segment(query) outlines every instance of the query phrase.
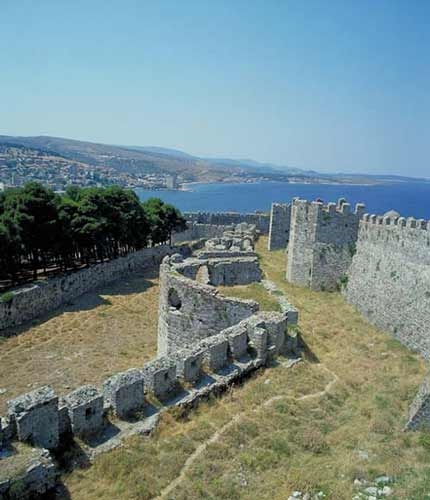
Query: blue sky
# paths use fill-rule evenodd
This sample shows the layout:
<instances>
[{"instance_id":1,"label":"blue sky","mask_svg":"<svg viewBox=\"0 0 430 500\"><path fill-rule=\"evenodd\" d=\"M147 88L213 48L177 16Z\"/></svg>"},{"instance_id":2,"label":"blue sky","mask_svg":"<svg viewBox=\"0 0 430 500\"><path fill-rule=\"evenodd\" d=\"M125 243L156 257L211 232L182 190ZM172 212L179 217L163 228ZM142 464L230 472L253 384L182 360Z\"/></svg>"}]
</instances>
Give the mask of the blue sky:
<instances>
[{"instance_id":1,"label":"blue sky","mask_svg":"<svg viewBox=\"0 0 430 500\"><path fill-rule=\"evenodd\" d=\"M424 0L203 0L159 1L129 0L0 0L0 133L14 135L52 135L117 144L156 145L181 149L197 155L247 158L324 171L364 172L430 176L430 1Z\"/></svg>"}]
</instances>

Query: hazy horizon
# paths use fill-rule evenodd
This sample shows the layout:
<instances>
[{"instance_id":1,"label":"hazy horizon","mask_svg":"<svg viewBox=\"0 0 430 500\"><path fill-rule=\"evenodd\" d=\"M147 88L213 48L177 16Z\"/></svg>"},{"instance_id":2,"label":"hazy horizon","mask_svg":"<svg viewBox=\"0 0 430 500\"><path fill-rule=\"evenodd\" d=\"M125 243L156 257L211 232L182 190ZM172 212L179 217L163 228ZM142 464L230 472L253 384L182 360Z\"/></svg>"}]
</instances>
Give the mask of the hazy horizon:
<instances>
[{"instance_id":1,"label":"hazy horizon","mask_svg":"<svg viewBox=\"0 0 430 500\"><path fill-rule=\"evenodd\" d=\"M430 95L430 34L426 27L430 14L430 2L389 0L359 2L334 0L229 2L187 1L179 4L168 0L156 3L130 1L79 1L61 5L53 0L37 2L5 0L2 6L0 41L3 51L0 102L0 134L18 136L46 135L100 143L172 148L200 157L247 159L284 166L328 172L358 173L428 177L430 144Z\"/></svg>"}]
</instances>

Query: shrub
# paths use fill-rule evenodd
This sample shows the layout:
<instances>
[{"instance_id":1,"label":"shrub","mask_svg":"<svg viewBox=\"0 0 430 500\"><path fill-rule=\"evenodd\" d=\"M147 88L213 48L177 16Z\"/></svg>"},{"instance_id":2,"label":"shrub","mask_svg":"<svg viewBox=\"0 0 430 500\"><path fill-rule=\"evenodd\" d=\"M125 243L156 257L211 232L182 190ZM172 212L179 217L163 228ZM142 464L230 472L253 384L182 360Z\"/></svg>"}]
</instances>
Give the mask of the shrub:
<instances>
[{"instance_id":1,"label":"shrub","mask_svg":"<svg viewBox=\"0 0 430 500\"><path fill-rule=\"evenodd\" d=\"M6 303L11 302L14 297L14 294L11 292L7 292L1 295L0 296L0 303Z\"/></svg>"}]
</instances>

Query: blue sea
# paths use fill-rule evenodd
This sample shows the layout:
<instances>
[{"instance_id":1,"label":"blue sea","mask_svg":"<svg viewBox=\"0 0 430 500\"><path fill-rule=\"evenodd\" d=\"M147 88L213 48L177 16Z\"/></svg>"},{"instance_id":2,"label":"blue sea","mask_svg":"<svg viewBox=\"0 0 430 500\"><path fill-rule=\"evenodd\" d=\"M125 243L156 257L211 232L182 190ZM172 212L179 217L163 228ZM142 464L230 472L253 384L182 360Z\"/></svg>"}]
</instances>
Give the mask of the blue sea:
<instances>
[{"instance_id":1,"label":"blue sea","mask_svg":"<svg viewBox=\"0 0 430 500\"><path fill-rule=\"evenodd\" d=\"M340 197L344 197L353 205L358 202L366 203L366 211L370 213L382 214L393 208L404 217L412 216L418 218L430 219L430 183L420 182L407 183L403 182L373 185L296 184L277 182L264 182L249 184L191 184L187 186L190 191L151 191L137 188L136 191L142 201L152 197L158 197L176 206L182 211L209 211L216 212L225 211L252 212L256 210L269 211L272 202L290 202L293 197L298 197L310 200L321 199L325 202L335 201Z\"/></svg>"}]
</instances>

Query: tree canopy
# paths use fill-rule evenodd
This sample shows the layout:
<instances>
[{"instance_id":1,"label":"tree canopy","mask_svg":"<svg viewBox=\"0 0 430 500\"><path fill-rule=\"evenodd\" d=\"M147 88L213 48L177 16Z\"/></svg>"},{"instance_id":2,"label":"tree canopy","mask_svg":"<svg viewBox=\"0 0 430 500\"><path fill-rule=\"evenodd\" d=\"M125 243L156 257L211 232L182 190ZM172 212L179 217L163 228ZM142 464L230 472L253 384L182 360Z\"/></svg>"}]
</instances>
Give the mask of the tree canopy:
<instances>
[{"instance_id":1,"label":"tree canopy","mask_svg":"<svg viewBox=\"0 0 430 500\"><path fill-rule=\"evenodd\" d=\"M141 204L135 192L116 186L101 188L83 188L72 186L62 195L56 194L50 189L36 182L29 182L24 187L7 189L0 194L0 279L17 282L30 272L35 279L39 271L48 269L61 271L81 265L118 257L151 245L171 242L172 232L184 230L187 226L179 210L157 198L152 198Z\"/></svg>"}]
</instances>

